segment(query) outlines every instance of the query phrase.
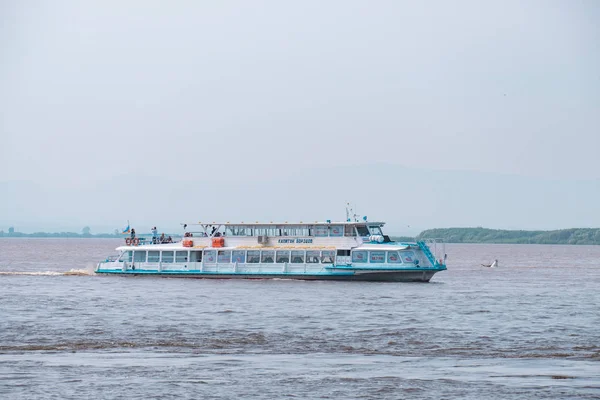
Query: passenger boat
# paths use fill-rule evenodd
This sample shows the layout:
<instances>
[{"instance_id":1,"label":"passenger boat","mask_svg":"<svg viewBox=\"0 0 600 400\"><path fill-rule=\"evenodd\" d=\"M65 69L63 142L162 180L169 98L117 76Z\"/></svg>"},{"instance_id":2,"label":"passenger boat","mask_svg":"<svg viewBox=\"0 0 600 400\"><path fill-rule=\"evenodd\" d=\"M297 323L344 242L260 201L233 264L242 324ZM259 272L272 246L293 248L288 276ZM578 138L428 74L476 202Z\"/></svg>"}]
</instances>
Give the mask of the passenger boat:
<instances>
[{"instance_id":1,"label":"passenger boat","mask_svg":"<svg viewBox=\"0 0 600 400\"><path fill-rule=\"evenodd\" d=\"M428 282L436 272L446 270L444 244L437 241L396 242L382 232L384 222L370 222L365 219L361 221L298 223L208 223L184 224L185 234L182 240L174 243L156 243L158 240L129 239L124 246L117 247L118 256L108 258L97 265L95 272L99 274L134 275L152 275L178 277L211 278L277 278L311 280L409 281Z\"/></svg>"}]
</instances>

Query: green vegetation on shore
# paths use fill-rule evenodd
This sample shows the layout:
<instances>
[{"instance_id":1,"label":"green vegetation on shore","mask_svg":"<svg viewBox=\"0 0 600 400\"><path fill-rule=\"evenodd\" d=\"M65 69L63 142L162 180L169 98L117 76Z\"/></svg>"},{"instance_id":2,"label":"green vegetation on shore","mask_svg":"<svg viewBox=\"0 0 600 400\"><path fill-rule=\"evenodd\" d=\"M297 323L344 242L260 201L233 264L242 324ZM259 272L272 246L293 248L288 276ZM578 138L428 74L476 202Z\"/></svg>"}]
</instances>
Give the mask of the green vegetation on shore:
<instances>
[{"instance_id":1,"label":"green vegetation on shore","mask_svg":"<svg viewBox=\"0 0 600 400\"><path fill-rule=\"evenodd\" d=\"M520 244L567 244L590 245L600 245L600 228L578 228L547 231L502 230L490 229L478 227L476 228L455 228L433 229L423 231L417 236L417 240L424 238L440 238L449 243L497 243Z\"/></svg>"}]
</instances>

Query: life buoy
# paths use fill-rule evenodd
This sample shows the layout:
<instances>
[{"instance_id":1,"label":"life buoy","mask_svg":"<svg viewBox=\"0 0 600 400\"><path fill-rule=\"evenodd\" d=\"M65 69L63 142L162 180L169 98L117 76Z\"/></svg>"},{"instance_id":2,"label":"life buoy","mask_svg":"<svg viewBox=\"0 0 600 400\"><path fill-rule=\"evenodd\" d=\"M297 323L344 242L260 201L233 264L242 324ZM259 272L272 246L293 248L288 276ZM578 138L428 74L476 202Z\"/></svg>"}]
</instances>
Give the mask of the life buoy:
<instances>
[{"instance_id":1,"label":"life buoy","mask_svg":"<svg viewBox=\"0 0 600 400\"><path fill-rule=\"evenodd\" d=\"M135 246L137 246L139 243L139 238L135 238L132 240L132 244Z\"/></svg>"},{"instance_id":2,"label":"life buoy","mask_svg":"<svg viewBox=\"0 0 600 400\"><path fill-rule=\"evenodd\" d=\"M132 239L130 238L126 238L126 240L125 240L127 245L131 245Z\"/></svg>"}]
</instances>

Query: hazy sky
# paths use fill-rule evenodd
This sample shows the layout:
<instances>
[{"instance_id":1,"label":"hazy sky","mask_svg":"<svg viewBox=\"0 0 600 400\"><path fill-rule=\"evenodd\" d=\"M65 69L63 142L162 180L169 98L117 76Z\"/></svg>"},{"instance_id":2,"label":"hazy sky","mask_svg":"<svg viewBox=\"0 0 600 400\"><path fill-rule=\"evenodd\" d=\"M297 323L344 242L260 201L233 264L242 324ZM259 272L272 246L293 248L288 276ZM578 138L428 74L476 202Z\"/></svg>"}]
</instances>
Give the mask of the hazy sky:
<instances>
[{"instance_id":1,"label":"hazy sky","mask_svg":"<svg viewBox=\"0 0 600 400\"><path fill-rule=\"evenodd\" d=\"M588 213L588 219L560 217L566 206L539 198L540 222L528 221L517 200L483 211L475 220L469 207L451 209L441 194L428 203L428 215L444 215L447 219L421 222L422 227L477 225L531 228L600 225L600 153L600 1L482 1L101 1L0 1L0 191L0 223L52 229L87 224L102 231L136 214L134 202L144 211L136 219L141 226L153 222L231 215L285 220L300 208L312 219L324 219L333 213L318 201L327 196L327 207L339 204L339 217L343 217L343 202L359 198L362 211L376 210L382 219L394 220L403 205L402 177L391 175L387 193L369 193L369 176L357 185L347 173L319 183L319 171L350 171L353 167L387 166L431 172L431 193L420 187L420 194L429 197L436 193L441 173L453 171L457 174L489 173L488 181L504 176L568 187L572 201L566 205ZM277 191L281 183L314 175L316 196L308 197ZM220 179L234 212L202 197L221 195L196 190L207 182L218 185ZM164 200L186 197L190 208L151 207L154 198ZM238 182L264 187L264 193L234 195ZM466 183L454 197L473 198L478 182ZM46 209L26 196L42 195L56 207ZM124 190L122 182L133 182L134 192ZM90 193L83 208L78 195Z\"/></svg>"}]
</instances>

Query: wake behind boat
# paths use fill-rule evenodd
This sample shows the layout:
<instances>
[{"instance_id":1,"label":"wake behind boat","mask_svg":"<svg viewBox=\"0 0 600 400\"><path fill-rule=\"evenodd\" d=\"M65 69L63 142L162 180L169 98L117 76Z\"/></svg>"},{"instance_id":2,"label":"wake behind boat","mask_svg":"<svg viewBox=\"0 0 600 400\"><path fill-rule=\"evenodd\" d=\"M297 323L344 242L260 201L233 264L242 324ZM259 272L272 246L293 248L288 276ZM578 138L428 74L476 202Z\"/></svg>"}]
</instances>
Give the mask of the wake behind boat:
<instances>
[{"instance_id":1,"label":"wake behind boat","mask_svg":"<svg viewBox=\"0 0 600 400\"><path fill-rule=\"evenodd\" d=\"M278 278L312 280L411 281L428 282L436 272L446 270L444 245L437 241L395 242L381 232L385 222L370 222L364 221L297 223L214 223L183 224L187 230L182 241L171 243L161 243L154 240L128 239L126 244L117 248L119 255L98 263L95 273L99 274L172 276L202 278ZM435 246L433 253L429 245Z\"/></svg>"}]
</instances>

